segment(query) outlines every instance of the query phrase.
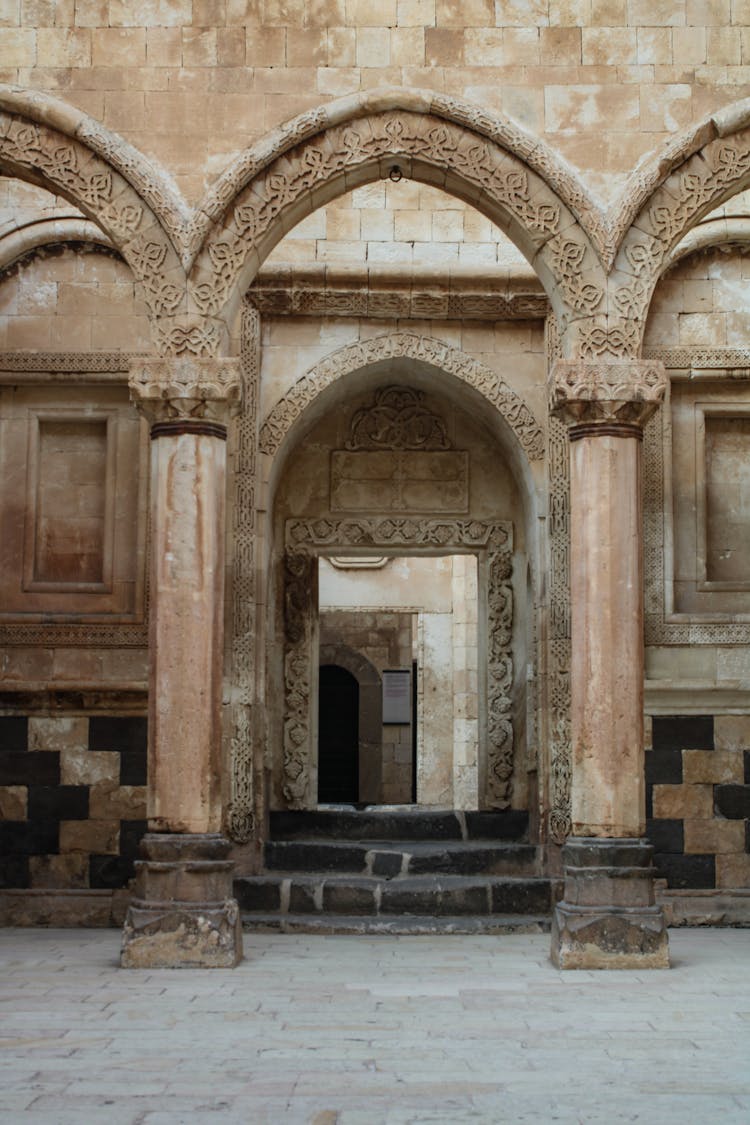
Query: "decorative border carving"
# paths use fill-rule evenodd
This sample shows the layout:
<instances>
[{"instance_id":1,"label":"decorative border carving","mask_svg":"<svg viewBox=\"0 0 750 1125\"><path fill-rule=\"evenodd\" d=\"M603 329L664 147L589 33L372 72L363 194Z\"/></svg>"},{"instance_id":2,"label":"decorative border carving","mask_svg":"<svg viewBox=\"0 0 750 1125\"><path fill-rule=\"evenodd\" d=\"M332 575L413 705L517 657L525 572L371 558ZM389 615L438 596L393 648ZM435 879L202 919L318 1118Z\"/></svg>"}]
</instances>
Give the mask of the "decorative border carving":
<instances>
[{"instance_id":1,"label":"decorative border carving","mask_svg":"<svg viewBox=\"0 0 750 1125\"><path fill-rule=\"evenodd\" d=\"M261 451L267 454L276 453L293 424L321 391L352 371L387 359L410 358L420 360L453 375L477 390L495 407L509 425L530 460L540 460L544 455L544 433L528 406L494 371L464 353L437 339L404 332L395 332L343 347L306 372L270 411L261 425L259 442Z\"/></svg>"},{"instance_id":2,"label":"decorative border carving","mask_svg":"<svg viewBox=\"0 0 750 1125\"><path fill-rule=\"evenodd\" d=\"M66 353L34 352L6 352L0 354L0 382L5 383L9 382L18 383L17 374L29 374L44 375L48 374L78 376L82 374L103 376L116 375L120 377L116 379L96 379L95 382L121 382L126 385L131 361L148 358L146 353L112 352ZM6 378L6 373L12 373L14 377L10 379ZM71 378L70 382L78 382L78 378ZM48 380L32 380L35 382Z\"/></svg>"},{"instance_id":3,"label":"decorative border carving","mask_svg":"<svg viewBox=\"0 0 750 1125\"><path fill-rule=\"evenodd\" d=\"M362 277L353 277L348 285L338 281L328 281L322 269L316 276L278 278L261 274L249 289L249 297L262 314L277 316L323 316L380 318L453 319L484 321L545 319L549 312L549 300L543 292L496 292L494 279L477 277L470 286L462 279L459 285L453 278L444 279L428 273L422 278L412 273L380 278L369 270L363 270Z\"/></svg>"},{"instance_id":4,"label":"decorative border carving","mask_svg":"<svg viewBox=\"0 0 750 1125\"><path fill-rule=\"evenodd\" d=\"M434 552L469 551L487 558L488 631L488 664L487 668L488 734L486 797L491 807L506 808L510 802L514 749L511 696L513 677L512 637L513 599L511 582L512 564L512 525L508 522L488 523L471 519L390 517L336 519L332 517L311 520L289 519L286 524L284 566L284 731L283 736L284 796L291 808L305 808L316 802L310 791L311 705L313 616L317 602L317 555L354 548L377 551L425 548Z\"/></svg>"},{"instance_id":5,"label":"decorative border carving","mask_svg":"<svg viewBox=\"0 0 750 1125\"><path fill-rule=\"evenodd\" d=\"M547 442L549 615L547 660L548 698L548 729L550 792L549 833L553 842L562 845L572 829L571 810L571 780L572 776L570 711L571 705L570 682L571 652L570 608L570 476L569 451L566 425L554 415L550 416ZM549 371L560 358L561 351L556 322L551 316L547 323L547 357Z\"/></svg>"},{"instance_id":6,"label":"decorative border carving","mask_svg":"<svg viewBox=\"0 0 750 1125\"><path fill-rule=\"evenodd\" d=\"M260 367L260 318L256 309L246 303L242 312L241 340L242 411L236 422L235 437L236 444L233 505L233 569L231 581L231 614L229 702L230 794L225 816L225 833L236 843L246 843L253 837L255 830L253 756L258 724L255 706L256 675L255 498L257 450L257 408Z\"/></svg>"}]
</instances>

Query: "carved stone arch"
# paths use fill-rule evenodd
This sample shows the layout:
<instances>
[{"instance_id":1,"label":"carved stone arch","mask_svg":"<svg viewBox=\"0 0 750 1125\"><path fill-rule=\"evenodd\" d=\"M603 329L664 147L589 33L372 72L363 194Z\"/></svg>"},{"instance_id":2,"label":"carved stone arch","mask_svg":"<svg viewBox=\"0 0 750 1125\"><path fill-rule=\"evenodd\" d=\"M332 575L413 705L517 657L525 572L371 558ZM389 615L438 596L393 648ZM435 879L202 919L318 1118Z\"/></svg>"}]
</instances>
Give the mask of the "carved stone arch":
<instances>
[{"instance_id":1,"label":"carved stone arch","mask_svg":"<svg viewBox=\"0 0 750 1125\"><path fill-rule=\"evenodd\" d=\"M234 177L225 178L205 205L215 221L198 254L191 275L191 302L203 316L229 318L261 265L278 241L306 215L359 185L382 179L395 164L406 177L436 186L468 202L501 226L534 265L562 326L572 326L594 315L604 297L604 278L599 256L602 234L601 215L583 190L550 152L518 128L464 104L426 94L397 93L344 103L300 117L234 166Z\"/></svg>"},{"instance_id":2,"label":"carved stone arch","mask_svg":"<svg viewBox=\"0 0 750 1125\"><path fill-rule=\"evenodd\" d=\"M608 284L609 343L590 334L582 339L584 357L595 359L614 352L612 341L623 357L640 355L645 323L654 288L664 269L673 262L675 250L709 213L750 185L750 102L746 101L719 113L673 142L661 161L643 170L629 189L638 206L621 206L619 215L613 216L613 229L626 215L630 224L623 230ZM652 189L647 192L643 188L644 182Z\"/></svg>"},{"instance_id":3,"label":"carved stone arch","mask_svg":"<svg viewBox=\"0 0 750 1125\"><path fill-rule=\"evenodd\" d=\"M295 424L312 402L327 388L352 372L388 360L411 359L448 373L479 392L503 420L529 461L542 460L545 452L544 432L526 403L495 371L463 352L438 339L406 332L385 334L342 347L311 368L296 381L282 399L274 405L262 423L259 436L259 451L272 456L277 453Z\"/></svg>"},{"instance_id":4,"label":"carved stone arch","mask_svg":"<svg viewBox=\"0 0 750 1125\"><path fill-rule=\"evenodd\" d=\"M114 250L111 241L97 224L78 216L65 216L33 221L21 225L0 238L0 271L4 271L20 260L47 246L76 243L83 243L109 250Z\"/></svg>"},{"instance_id":5,"label":"carved stone arch","mask_svg":"<svg viewBox=\"0 0 750 1125\"><path fill-rule=\"evenodd\" d=\"M54 99L2 87L0 91L0 173L32 183L65 198L101 229L131 268L141 288L158 347L166 354L197 349L180 347L181 334L174 329L188 318L185 276L179 253L183 220L172 192L168 194L157 173L127 144L79 111ZM213 351L219 346L220 332L208 325L208 336L215 340ZM200 354L208 354L212 346L204 341ZM198 329L206 336L206 325Z\"/></svg>"}]
</instances>

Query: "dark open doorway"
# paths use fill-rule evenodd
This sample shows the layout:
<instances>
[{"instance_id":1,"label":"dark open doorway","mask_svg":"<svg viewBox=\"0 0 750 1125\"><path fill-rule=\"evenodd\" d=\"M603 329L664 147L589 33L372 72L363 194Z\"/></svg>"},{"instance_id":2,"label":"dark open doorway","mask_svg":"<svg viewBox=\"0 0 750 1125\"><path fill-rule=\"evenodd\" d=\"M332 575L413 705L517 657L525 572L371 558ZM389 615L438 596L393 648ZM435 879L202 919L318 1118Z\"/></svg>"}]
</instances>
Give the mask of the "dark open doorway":
<instances>
[{"instance_id":1,"label":"dark open doorway","mask_svg":"<svg viewBox=\"0 0 750 1125\"><path fill-rule=\"evenodd\" d=\"M325 664L319 667L319 744L318 767L318 802L323 803L356 803L359 799L359 684L351 673L336 665Z\"/></svg>"}]
</instances>

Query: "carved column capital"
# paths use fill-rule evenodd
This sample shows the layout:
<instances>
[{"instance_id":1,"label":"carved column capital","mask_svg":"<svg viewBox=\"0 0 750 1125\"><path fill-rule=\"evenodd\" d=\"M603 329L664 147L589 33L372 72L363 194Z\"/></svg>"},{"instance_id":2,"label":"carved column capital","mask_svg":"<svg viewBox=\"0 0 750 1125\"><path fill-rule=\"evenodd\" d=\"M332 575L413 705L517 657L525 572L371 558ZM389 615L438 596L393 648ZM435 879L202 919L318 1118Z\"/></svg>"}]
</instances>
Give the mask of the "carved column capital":
<instances>
[{"instance_id":1,"label":"carved column capital","mask_svg":"<svg viewBox=\"0 0 750 1125\"><path fill-rule=\"evenodd\" d=\"M199 358L186 356L171 358L139 358L131 361L129 380L130 397L140 412L147 418L154 428L167 425L171 432L177 426L187 430L203 427L207 433L226 425L229 417L239 409L241 396L240 360L236 358Z\"/></svg>"},{"instance_id":2,"label":"carved column capital","mask_svg":"<svg viewBox=\"0 0 750 1125\"><path fill-rule=\"evenodd\" d=\"M550 412L556 414L571 427L571 439L575 436L573 429L582 426L615 432L621 426L623 433L639 431L656 410L663 399L667 383L665 368L659 361L630 359L618 362L585 362L577 360L558 360L551 369L549 381Z\"/></svg>"}]
</instances>

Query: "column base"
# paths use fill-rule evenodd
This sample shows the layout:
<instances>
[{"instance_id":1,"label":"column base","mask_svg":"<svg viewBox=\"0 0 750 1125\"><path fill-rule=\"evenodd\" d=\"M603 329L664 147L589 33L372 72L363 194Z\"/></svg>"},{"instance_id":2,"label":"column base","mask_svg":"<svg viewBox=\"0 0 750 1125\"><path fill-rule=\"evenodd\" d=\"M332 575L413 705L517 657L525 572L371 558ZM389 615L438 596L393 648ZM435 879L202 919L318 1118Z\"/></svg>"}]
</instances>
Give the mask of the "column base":
<instances>
[{"instance_id":1,"label":"column base","mask_svg":"<svg viewBox=\"0 0 750 1125\"><path fill-rule=\"evenodd\" d=\"M122 968L234 968L242 958L242 931L238 904L232 897L233 860L227 859L230 843L219 834L146 834L141 843L142 860L136 863L136 890L124 923L121 956Z\"/></svg>"},{"instance_id":2,"label":"column base","mask_svg":"<svg viewBox=\"0 0 750 1125\"><path fill-rule=\"evenodd\" d=\"M560 969L640 969L669 967L668 935L663 909L654 902L654 870L651 865L652 848L645 840L586 838L570 838L563 850L565 880L564 897L554 910L552 926L551 960Z\"/></svg>"}]
</instances>

